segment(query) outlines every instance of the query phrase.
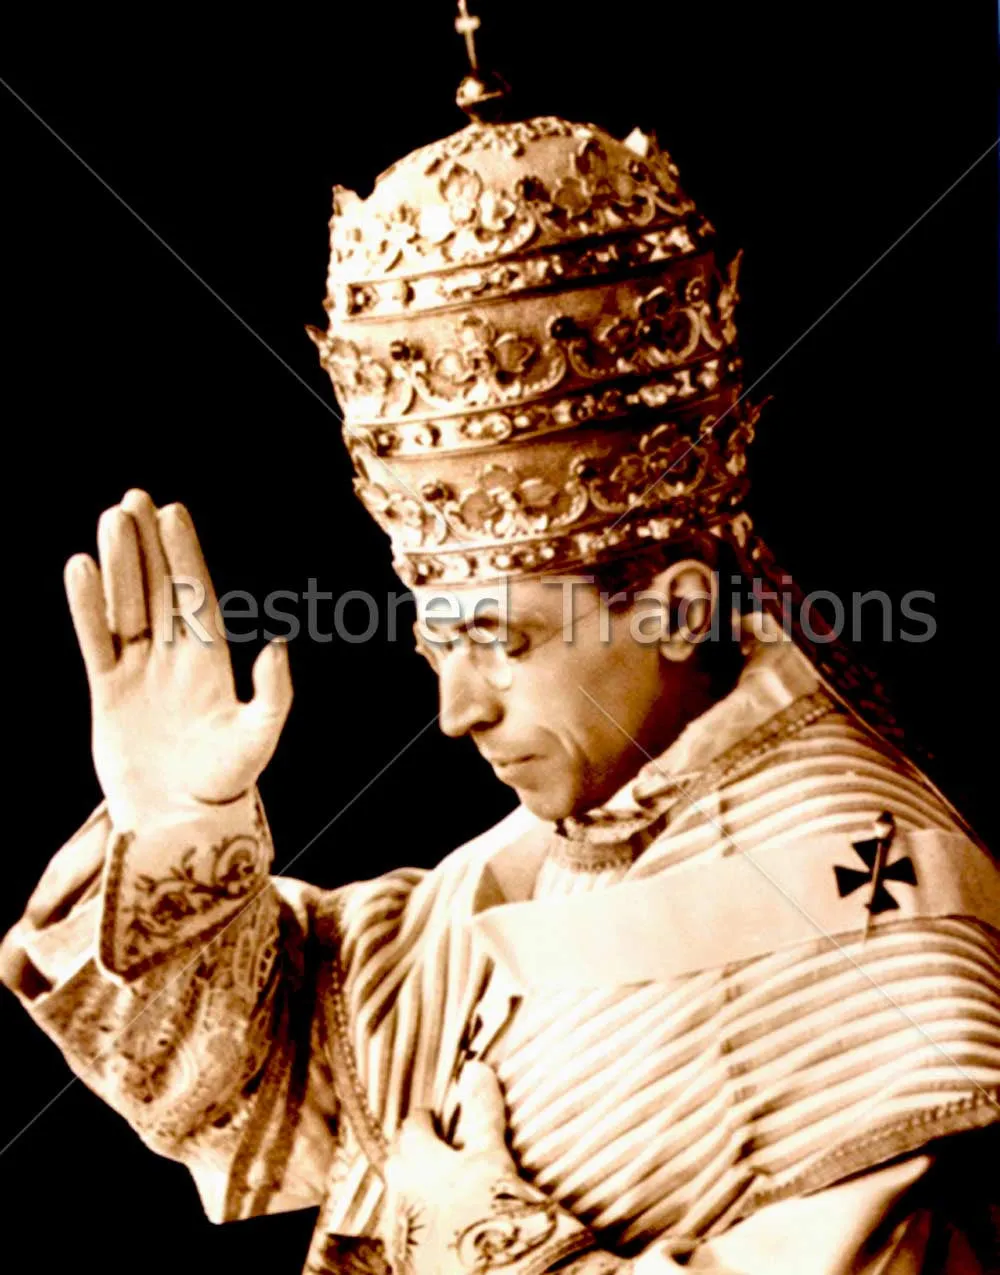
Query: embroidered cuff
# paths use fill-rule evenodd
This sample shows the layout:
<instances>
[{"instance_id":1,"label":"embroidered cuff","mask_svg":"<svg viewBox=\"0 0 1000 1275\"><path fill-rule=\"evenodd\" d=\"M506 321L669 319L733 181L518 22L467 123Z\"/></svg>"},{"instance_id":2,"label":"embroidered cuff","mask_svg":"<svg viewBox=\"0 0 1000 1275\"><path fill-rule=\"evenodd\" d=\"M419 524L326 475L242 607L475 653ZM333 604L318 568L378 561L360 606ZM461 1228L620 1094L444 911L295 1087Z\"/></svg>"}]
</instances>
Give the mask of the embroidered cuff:
<instances>
[{"instance_id":1,"label":"embroidered cuff","mask_svg":"<svg viewBox=\"0 0 1000 1275\"><path fill-rule=\"evenodd\" d=\"M206 943L226 926L268 883L273 848L260 799L254 791L229 806L208 807L197 817L140 830L113 828L106 858L98 952L100 964L110 976L127 983L174 955L187 944Z\"/></svg>"},{"instance_id":2,"label":"embroidered cuff","mask_svg":"<svg viewBox=\"0 0 1000 1275\"><path fill-rule=\"evenodd\" d=\"M592 1232L570 1213L553 1203L518 1178L494 1183L490 1213L472 1224L460 1229L454 1241L454 1249L460 1271L487 1271L500 1266L516 1275L545 1275L573 1255L595 1247L596 1241Z\"/></svg>"}]
</instances>

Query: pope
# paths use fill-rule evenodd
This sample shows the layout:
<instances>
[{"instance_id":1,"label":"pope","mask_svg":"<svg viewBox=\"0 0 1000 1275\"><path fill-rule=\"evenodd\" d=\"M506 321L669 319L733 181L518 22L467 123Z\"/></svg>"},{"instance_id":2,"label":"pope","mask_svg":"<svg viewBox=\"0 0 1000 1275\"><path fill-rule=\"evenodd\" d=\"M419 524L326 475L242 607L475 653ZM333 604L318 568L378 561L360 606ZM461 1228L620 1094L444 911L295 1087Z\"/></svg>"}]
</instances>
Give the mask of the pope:
<instances>
[{"instance_id":1,"label":"pope","mask_svg":"<svg viewBox=\"0 0 1000 1275\"><path fill-rule=\"evenodd\" d=\"M501 89L474 71L462 100L481 119L393 165L367 199L335 192L327 330L313 333L340 400L359 496L390 537L396 569L418 601L417 643L438 673L442 730L470 738L520 803L512 814L427 872L403 868L329 892L271 873L273 849L255 783L276 747L292 696L287 646L274 641L256 659L252 701L237 700L220 611L189 512L132 490L98 524L98 554L69 560L66 592L91 687L94 761L106 800L54 859L2 949L2 977L83 1080L122 1114L152 1149L187 1165L214 1221L320 1205L307 1271L579 1273L700 1271L809 1275L988 1269L994 1236L974 1149L1000 1116L1000 895L994 863L971 829L898 745L886 705L837 640L754 604L787 591L743 504L757 409L745 401L735 340L736 266L716 262L713 233L652 137L621 140L554 117L490 123Z\"/></svg>"}]
</instances>

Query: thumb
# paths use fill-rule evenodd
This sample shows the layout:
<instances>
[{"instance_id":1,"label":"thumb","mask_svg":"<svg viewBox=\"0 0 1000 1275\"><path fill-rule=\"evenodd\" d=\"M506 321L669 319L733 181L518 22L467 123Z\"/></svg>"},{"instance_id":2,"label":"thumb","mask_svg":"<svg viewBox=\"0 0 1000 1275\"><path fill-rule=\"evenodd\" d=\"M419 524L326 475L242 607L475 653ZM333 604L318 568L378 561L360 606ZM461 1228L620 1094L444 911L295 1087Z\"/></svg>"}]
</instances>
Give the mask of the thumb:
<instances>
[{"instance_id":1,"label":"thumb","mask_svg":"<svg viewBox=\"0 0 1000 1275\"><path fill-rule=\"evenodd\" d=\"M464 1150L479 1153L501 1152L505 1160L510 1158L505 1144L506 1126L506 1109L500 1085L492 1069L485 1063L470 1061L463 1068L458 1085L461 1110L458 1132Z\"/></svg>"},{"instance_id":2,"label":"thumb","mask_svg":"<svg viewBox=\"0 0 1000 1275\"><path fill-rule=\"evenodd\" d=\"M245 708L245 714L256 727L270 729L283 723L290 709L293 695L286 639L276 637L260 652L253 666L252 673L254 696L252 700Z\"/></svg>"}]
</instances>

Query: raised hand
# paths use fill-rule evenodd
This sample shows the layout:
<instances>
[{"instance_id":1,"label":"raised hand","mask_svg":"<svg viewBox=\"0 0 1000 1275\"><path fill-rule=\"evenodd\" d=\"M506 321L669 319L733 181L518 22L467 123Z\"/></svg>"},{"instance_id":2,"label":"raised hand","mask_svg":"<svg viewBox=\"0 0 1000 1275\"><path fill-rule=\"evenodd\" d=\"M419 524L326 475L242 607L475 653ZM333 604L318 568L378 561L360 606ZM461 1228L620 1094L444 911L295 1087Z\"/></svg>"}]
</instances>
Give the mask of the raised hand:
<instances>
[{"instance_id":1,"label":"raised hand","mask_svg":"<svg viewBox=\"0 0 1000 1275\"><path fill-rule=\"evenodd\" d=\"M104 511L97 526L100 566L87 554L74 555L66 565L65 580L70 609L87 672L92 701L94 762L113 822L123 829L177 817L205 805L231 802L250 789L272 756L291 703L292 693L286 645L274 640L259 655L253 667L254 699L247 704L238 700L218 604L190 516L179 503L157 510L146 492L132 490L117 507Z\"/></svg>"}]
</instances>

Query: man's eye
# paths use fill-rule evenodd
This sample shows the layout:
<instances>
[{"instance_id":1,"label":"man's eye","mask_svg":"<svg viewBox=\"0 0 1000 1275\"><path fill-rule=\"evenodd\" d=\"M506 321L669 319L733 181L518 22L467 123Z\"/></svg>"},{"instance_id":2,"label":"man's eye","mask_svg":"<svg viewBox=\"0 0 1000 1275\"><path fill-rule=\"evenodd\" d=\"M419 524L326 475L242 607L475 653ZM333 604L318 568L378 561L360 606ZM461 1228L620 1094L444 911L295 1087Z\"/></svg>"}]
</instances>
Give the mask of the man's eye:
<instances>
[{"instance_id":1,"label":"man's eye","mask_svg":"<svg viewBox=\"0 0 1000 1275\"><path fill-rule=\"evenodd\" d=\"M485 657L489 659L513 660L524 657L530 650L532 645L530 636L522 630L509 630L504 637L481 632L479 637L472 635L458 635L449 638L442 635L440 639L432 642L414 630L415 649L436 672L440 672L444 660L454 650L460 648L471 650L474 659Z\"/></svg>"},{"instance_id":2,"label":"man's eye","mask_svg":"<svg viewBox=\"0 0 1000 1275\"><path fill-rule=\"evenodd\" d=\"M529 638L524 632L509 629L502 637L499 633L480 632L479 636L470 635L469 644L474 653L493 659L516 659L526 654L531 644Z\"/></svg>"},{"instance_id":3,"label":"man's eye","mask_svg":"<svg viewBox=\"0 0 1000 1275\"><path fill-rule=\"evenodd\" d=\"M528 634L522 631L510 630L505 640L497 642L498 647L507 659L515 659L520 658L527 654L531 646L531 642Z\"/></svg>"}]
</instances>

